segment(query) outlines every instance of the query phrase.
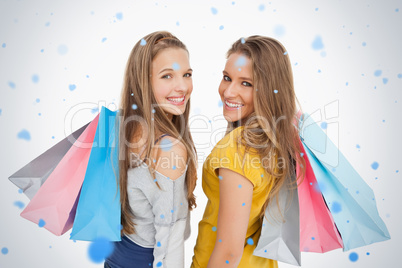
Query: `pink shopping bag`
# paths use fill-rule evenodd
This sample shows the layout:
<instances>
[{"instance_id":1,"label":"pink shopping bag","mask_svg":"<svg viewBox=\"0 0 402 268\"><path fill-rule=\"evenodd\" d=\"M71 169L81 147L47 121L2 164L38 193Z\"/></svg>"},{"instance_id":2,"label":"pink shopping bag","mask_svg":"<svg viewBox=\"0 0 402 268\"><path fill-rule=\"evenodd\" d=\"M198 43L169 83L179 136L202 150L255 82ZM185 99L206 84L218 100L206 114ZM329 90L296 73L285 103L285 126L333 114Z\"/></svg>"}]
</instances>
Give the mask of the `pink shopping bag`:
<instances>
[{"instance_id":1,"label":"pink shopping bag","mask_svg":"<svg viewBox=\"0 0 402 268\"><path fill-rule=\"evenodd\" d=\"M24 210L22 211L21 216L29 220L42 226L51 232L56 235L62 235L72 227L74 219L79 194L85 175L86 170L98 123L99 114L88 126L62 159Z\"/></svg>"},{"instance_id":2,"label":"pink shopping bag","mask_svg":"<svg viewBox=\"0 0 402 268\"><path fill-rule=\"evenodd\" d=\"M322 253L343 247L343 243L335 224L332 216L329 211L318 186L316 178L308 158L300 140L299 141L300 145L306 165L306 173L303 182L298 187L298 191L300 210L300 248L302 252L313 252ZM298 176L300 175L301 169L298 162L296 171Z\"/></svg>"}]
</instances>

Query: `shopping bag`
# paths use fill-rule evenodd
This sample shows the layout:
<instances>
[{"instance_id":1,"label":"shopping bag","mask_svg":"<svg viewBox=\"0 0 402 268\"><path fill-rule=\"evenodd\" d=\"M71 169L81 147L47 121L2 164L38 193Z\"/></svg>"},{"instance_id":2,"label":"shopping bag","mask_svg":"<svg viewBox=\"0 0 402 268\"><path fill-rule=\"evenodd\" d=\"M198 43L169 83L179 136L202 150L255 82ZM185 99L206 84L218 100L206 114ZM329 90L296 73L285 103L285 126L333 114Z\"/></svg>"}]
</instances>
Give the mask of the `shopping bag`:
<instances>
[{"instance_id":1,"label":"shopping bag","mask_svg":"<svg viewBox=\"0 0 402 268\"><path fill-rule=\"evenodd\" d=\"M313 252L322 253L339 248L343 248L342 240L331 215L327 207L317 184L315 176L308 158L300 140L299 141L300 147L302 152L302 156L305 161L305 175L303 180L298 187L298 192L300 211L300 247L302 252ZM301 172L300 164L297 161L296 166L297 177Z\"/></svg>"},{"instance_id":2,"label":"shopping bag","mask_svg":"<svg viewBox=\"0 0 402 268\"><path fill-rule=\"evenodd\" d=\"M51 232L56 235L61 235L71 228L74 220L75 212L78 199L77 198L83 182L88 161L94 139L99 116L99 114L88 126L83 132L78 139L65 155L33 198L21 214L22 217L27 219L42 226Z\"/></svg>"},{"instance_id":3,"label":"shopping bag","mask_svg":"<svg viewBox=\"0 0 402 268\"><path fill-rule=\"evenodd\" d=\"M373 191L365 182L343 155L321 129L310 117L305 115L301 121L302 124L307 126L302 137L302 142L320 189L327 204L342 238L344 251L389 239L391 238L385 224L379 216L377 209ZM313 153L310 146L321 151L325 154ZM335 168L327 163L339 163ZM325 140L325 143L317 143L318 140L322 141Z\"/></svg>"},{"instance_id":4,"label":"shopping bag","mask_svg":"<svg viewBox=\"0 0 402 268\"><path fill-rule=\"evenodd\" d=\"M260 257L271 259L299 266L301 265L300 236L299 213L298 191L297 190L295 181L296 179L294 175L292 177L288 177L278 194L278 205L275 199L267 205L260 236L253 254Z\"/></svg>"},{"instance_id":5,"label":"shopping bag","mask_svg":"<svg viewBox=\"0 0 402 268\"><path fill-rule=\"evenodd\" d=\"M111 241L120 241L121 221L121 213L118 169L118 136L119 126L117 118L117 112L113 112L104 107L102 107L95 136L95 140L99 140L98 146L92 148L83 185L81 190L75 219L70 239L79 240L93 241L98 238L107 239Z\"/></svg>"},{"instance_id":6,"label":"shopping bag","mask_svg":"<svg viewBox=\"0 0 402 268\"><path fill-rule=\"evenodd\" d=\"M25 195L30 199L32 199L39 189L44 183L54 169L71 147L73 143L82 133L85 130L89 123L88 123L65 138L36 158L19 170L9 177L9 180L22 190Z\"/></svg>"}]
</instances>

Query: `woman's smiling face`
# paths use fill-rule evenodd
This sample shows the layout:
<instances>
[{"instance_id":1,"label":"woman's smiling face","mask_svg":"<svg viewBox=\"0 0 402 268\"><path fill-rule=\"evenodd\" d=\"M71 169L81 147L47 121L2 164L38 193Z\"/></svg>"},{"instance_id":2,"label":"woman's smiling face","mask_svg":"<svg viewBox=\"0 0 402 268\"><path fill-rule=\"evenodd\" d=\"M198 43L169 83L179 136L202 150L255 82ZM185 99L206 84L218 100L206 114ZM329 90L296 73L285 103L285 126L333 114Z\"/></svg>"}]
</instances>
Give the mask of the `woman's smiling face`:
<instances>
[{"instance_id":1,"label":"woman's smiling face","mask_svg":"<svg viewBox=\"0 0 402 268\"><path fill-rule=\"evenodd\" d=\"M169 48L163 50L157 54L152 63L152 85L155 97L162 110L167 113L170 119L173 115L178 115L183 114L193 89L192 78L192 69L190 68L188 52L180 48Z\"/></svg>"},{"instance_id":2,"label":"woman's smiling face","mask_svg":"<svg viewBox=\"0 0 402 268\"><path fill-rule=\"evenodd\" d=\"M223 105L223 114L227 121L231 122L235 122L241 119L246 119L254 110L253 96L254 92L252 67L250 59L241 53L233 53L228 57L223 74L223 78L219 87L219 92Z\"/></svg>"}]
</instances>

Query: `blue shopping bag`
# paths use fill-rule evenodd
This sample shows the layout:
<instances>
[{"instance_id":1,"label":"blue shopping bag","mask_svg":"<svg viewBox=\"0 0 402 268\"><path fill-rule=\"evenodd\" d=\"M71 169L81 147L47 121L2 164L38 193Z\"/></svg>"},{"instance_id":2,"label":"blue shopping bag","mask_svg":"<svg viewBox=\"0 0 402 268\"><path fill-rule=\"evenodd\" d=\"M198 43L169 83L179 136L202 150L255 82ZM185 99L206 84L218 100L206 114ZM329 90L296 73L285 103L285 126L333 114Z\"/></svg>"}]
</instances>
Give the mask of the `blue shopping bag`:
<instances>
[{"instance_id":1,"label":"blue shopping bag","mask_svg":"<svg viewBox=\"0 0 402 268\"><path fill-rule=\"evenodd\" d=\"M118 136L119 124L117 118L117 112L113 112L104 107L102 107L99 117L99 121L87 167L80 195L72 231L69 239L78 240L93 241L100 238L112 241L120 241L121 217L120 194L118 180L119 180L118 157Z\"/></svg>"},{"instance_id":2,"label":"blue shopping bag","mask_svg":"<svg viewBox=\"0 0 402 268\"><path fill-rule=\"evenodd\" d=\"M301 133L306 134L301 137L303 145L316 177L319 187L337 226L342 238L344 251L374 243L384 241L391 238L385 224L379 216L373 191L365 182L362 178L319 126L313 121L311 117L304 115L300 122L302 126L306 126ZM338 163L335 167L328 163ZM316 153L311 150L313 147Z\"/></svg>"}]
</instances>

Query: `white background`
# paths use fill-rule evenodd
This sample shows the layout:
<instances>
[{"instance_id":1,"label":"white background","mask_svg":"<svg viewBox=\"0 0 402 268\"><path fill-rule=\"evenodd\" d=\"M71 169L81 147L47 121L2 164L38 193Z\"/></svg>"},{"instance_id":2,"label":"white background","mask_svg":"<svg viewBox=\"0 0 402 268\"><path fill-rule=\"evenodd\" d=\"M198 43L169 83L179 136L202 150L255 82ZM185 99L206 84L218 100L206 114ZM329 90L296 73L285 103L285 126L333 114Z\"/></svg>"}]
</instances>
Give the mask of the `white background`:
<instances>
[{"instance_id":1,"label":"white background","mask_svg":"<svg viewBox=\"0 0 402 268\"><path fill-rule=\"evenodd\" d=\"M113 108L113 103L118 104L126 60L134 44L145 35L156 30L168 30L181 39L189 48L193 77L194 89L191 102L193 136L199 152L199 178L196 190L198 207L191 215L192 234L186 245L186 267L190 266L200 221L207 201L201 189L201 163L221 136L225 123L220 116L222 112L217 91L225 61L225 53L232 43L240 37L257 34L275 37L284 44L292 61L296 92L304 111L309 113L322 112L323 118L328 124L328 131L343 153L374 191L380 215L389 229L392 240L352 250L360 256L356 262L349 261L349 253L338 250L324 254L302 253L303 267L399 267L402 219L400 214L401 164L401 135L402 69L402 9L402 1L348 1L344 0L322 1L125 1L56 1L0 0L0 214L0 248L8 248L8 254L0 254L0 267L103 267L91 262L87 254L88 243L69 241L69 232L59 238L19 216L21 209L14 205L15 200L28 204L28 199L6 178L71 132L64 122L71 108L80 105L92 108L80 112L73 118L72 129L76 129L93 118L99 103ZM311 44L319 36L324 47L316 51ZM24 129L30 133L30 140L20 139L17 134ZM330 119L324 112L325 107L335 111L335 117ZM377 170L370 168L374 160L380 164ZM207 121L209 125L196 120L202 117ZM380 77L373 74L376 70L382 70ZM70 91L68 85L75 85L77 89ZM211 12L212 6L218 10L217 15ZM39 79L35 83L32 78L36 75ZM279 267L291 267L281 263Z\"/></svg>"}]
</instances>

